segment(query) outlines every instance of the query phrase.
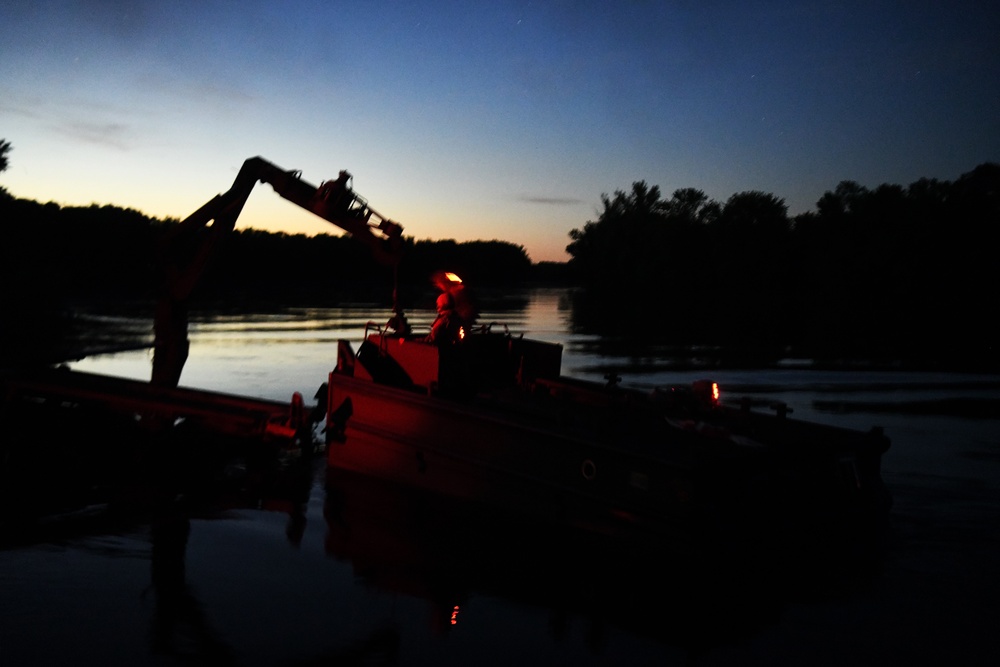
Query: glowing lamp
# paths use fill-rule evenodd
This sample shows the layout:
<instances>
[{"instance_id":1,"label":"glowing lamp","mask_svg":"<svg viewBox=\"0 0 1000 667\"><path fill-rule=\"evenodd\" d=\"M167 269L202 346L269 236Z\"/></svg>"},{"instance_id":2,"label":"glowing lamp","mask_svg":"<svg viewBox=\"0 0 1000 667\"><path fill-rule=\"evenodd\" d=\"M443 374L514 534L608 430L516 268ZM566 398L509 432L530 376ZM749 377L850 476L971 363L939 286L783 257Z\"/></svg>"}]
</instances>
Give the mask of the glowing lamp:
<instances>
[{"instance_id":1,"label":"glowing lamp","mask_svg":"<svg viewBox=\"0 0 1000 667\"><path fill-rule=\"evenodd\" d=\"M720 392L718 384L709 380L700 380L693 383L693 392L697 400L711 407L717 406L720 401Z\"/></svg>"}]
</instances>

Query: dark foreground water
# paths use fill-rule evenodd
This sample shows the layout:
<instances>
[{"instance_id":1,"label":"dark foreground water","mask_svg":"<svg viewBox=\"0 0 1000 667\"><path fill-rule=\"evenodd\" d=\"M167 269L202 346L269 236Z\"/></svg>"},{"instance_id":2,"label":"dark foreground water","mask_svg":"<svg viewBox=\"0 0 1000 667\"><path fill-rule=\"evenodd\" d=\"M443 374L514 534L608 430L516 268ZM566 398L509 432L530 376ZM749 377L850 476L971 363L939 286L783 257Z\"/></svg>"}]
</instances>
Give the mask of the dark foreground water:
<instances>
[{"instance_id":1,"label":"dark foreground water","mask_svg":"<svg viewBox=\"0 0 1000 667\"><path fill-rule=\"evenodd\" d=\"M882 549L873 560L854 562L736 544L626 543L406 492L370 480L328 475L322 459L289 458L270 468L236 460L201 494L151 500L158 479L135 477L115 504L96 501L47 515L42 522L7 530L0 551L0 665L513 665L994 665L1000 656L996 630L1000 612L1000 377L880 372L824 372L789 368L761 371L712 371L729 398L739 395L789 403L797 417L865 429L881 424L893 442L882 469L895 501ZM332 365L336 338L360 339L367 320L384 321L385 313L349 308L267 317L205 320L193 327L193 347L182 385L285 400L298 390L309 399ZM638 385L678 384L706 373L668 370L657 357L611 358L594 353L594 341L572 335L556 293L535 293L525 308L487 314L535 337L562 342L567 373L598 378L610 368L631 368L625 381ZM83 360L75 368L129 377L149 377L149 355L140 351ZM53 471L30 489L38 496L16 499L27 507L43 507L67 485L81 488L81 479ZM427 324L425 315L410 317L416 327Z\"/></svg>"}]
</instances>

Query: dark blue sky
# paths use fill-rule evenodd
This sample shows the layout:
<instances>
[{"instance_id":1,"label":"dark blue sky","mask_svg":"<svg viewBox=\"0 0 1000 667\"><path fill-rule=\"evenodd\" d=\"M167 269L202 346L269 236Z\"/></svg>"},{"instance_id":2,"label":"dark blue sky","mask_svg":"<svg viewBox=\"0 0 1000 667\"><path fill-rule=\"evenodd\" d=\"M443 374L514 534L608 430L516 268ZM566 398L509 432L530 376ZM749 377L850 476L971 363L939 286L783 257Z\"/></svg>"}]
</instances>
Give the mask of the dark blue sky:
<instances>
[{"instance_id":1,"label":"dark blue sky","mask_svg":"<svg viewBox=\"0 0 1000 667\"><path fill-rule=\"evenodd\" d=\"M13 0L0 7L0 135L15 147L0 183L16 196L70 204L108 203L137 208L155 216L183 217L228 186L245 157L260 155L316 184L348 168L358 191L417 238L498 239L523 244L534 260L563 259L569 231L598 216L601 194L627 189L638 179L660 187L667 198L676 189L695 186L722 203L734 193L757 189L784 198L792 215L808 210L841 180L906 185L922 177L952 180L983 162L1000 160L1000 3L982 1L674 2L196 2L62 2ZM246 208L240 225L310 233L337 231L289 205L261 185Z\"/></svg>"}]
</instances>

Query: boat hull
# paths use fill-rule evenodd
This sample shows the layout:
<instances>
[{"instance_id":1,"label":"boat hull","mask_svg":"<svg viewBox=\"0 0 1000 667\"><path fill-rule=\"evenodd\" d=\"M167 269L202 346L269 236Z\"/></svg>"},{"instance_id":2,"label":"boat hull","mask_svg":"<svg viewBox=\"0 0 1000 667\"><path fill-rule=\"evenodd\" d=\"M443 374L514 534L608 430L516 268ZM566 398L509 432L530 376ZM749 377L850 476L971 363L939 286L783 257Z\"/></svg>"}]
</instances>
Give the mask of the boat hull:
<instances>
[{"instance_id":1,"label":"boat hull","mask_svg":"<svg viewBox=\"0 0 1000 667\"><path fill-rule=\"evenodd\" d=\"M599 438L571 435L525 418L519 420L467 403L458 403L332 374L329 385L331 404L338 408L349 402L352 412L342 436L328 442L327 454L329 466L371 475L457 498L501 506L543 518L600 523L641 520L655 506L657 515L678 519L687 513L690 471L684 463L664 459L657 461L624 452L612 452Z\"/></svg>"},{"instance_id":2,"label":"boat hull","mask_svg":"<svg viewBox=\"0 0 1000 667\"><path fill-rule=\"evenodd\" d=\"M772 418L758 422L738 411L714 410L714 422L675 417L631 400L627 393L611 399L580 400L580 392L543 391L516 392L514 398L498 392L462 400L390 386L335 372L329 378L329 411L341 420L328 423L328 466L389 480L466 501L479 502L547 520L568 522L603 531L635 530L689 533L721 525L758 534L808 522L819 526L819 518L852 528L876 512L880 445L859 434ZM754 435L767 435L775 444L763 445Z\"/></svg>"}]
</instances>

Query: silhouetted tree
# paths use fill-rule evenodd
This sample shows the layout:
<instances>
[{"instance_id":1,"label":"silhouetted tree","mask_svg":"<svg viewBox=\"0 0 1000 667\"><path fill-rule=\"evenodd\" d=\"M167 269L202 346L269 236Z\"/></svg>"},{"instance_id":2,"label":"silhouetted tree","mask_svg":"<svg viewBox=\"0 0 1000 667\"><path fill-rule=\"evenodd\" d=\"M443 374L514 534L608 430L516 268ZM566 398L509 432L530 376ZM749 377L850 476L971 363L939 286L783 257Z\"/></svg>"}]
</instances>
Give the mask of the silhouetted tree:
<instances>
[{"instance_id":1,"label":"silhouetted tree","mask_svg":"<svg viewBox=\"0 0 1000 667\"><path fill-rule=\"evenodd\" d=\"M984 164L952 183L923 178L905 188L885 183L872 190L846 180L818 200L816 214L796 220L796 250L809 270L808 281L812 297L807 325L810 348L823 355L861 356L969 365L988 363L998 330L984 311L999 286L993 267L1000 217L998 190L1000 175L997 165Z\"/></svg>"},{"instance_id":2,"label":"silhouetted tree","mask_svg":"<svg viewBox=\"0 0 1000 667\"><path fill-rule=\"evenodd\" d=\"M721 212L719 204L709 199L703 191L693 188L682 188L674 191L670 201L666 202L665 207L668 216L673 220L689 224L711 224L717 220Z\"/></svg>"},{"instance_id":3,"label":"silhouetted tree","mask_svg":"<svg viewBox=\"0 0 1000 667\"><path fill-rule=\"evenodd\" d=\"M0 139L0 174L8 168L8 155L12 149L11 143L4 139Z\"/></svg>"},{"instance_id":4,"label":"silhouetted tree","mask_svg":"<svg viewBox=\"0 0 1000 667\"><path fill-rule=\"evenodd\" d=\"M797 294L793 289L796 278L791 250L791 225L784 200L768 193L749 191L731 195L712 225L713 268L718 277L717 292L714 296L720 316L715 325L727 333L720 341L733 348L779 350L795 337L794 327L797 323Z\"/></svg>"},{"instance_id":5,"label":"silhouetted tree","mask_svg":"<svg viewBox=\"0 0 1000 667\"><path fill-rule=\"evenodd\" d=\"M601 197L605 208L598 219L570 232L570 266L584 290L574 309L576 321L601 333L626 332L620 322L638 320L651 324L667 341L709 343L774 356L788 346L795 353L827 359L853 358L913 361L971 367L996 364L1000 329L989 312L1000 287L1000 273L994 269L1000 232L1000 165L986 162L953 183L926 178L905 187L887 183L871 189L846 179L819 198L815 210L789 220L784 200L764 192L735 193L721 208L697 189L680 189L666 203L659 199L659 190L640 181L629 191ZM656 303L661 314L650 319L648 304Z\"/></svg>"},{"instance_id":6,"label":"silhouetted tree","mask_svg":"<svg viewBox=\"0 0 1000 667\"><path fill-rule=\"evenodd\" d=\"M4 139L0 139L0 173L4 172L9 167L8 155L12 149L12 147L10 143ZM0 185L0 200L6 200L10 199L10 195L4 187Z\"/></svg>"},{"instance_id":7,"label":"silhouetted tree","mask_svg":"<svg viewBox=\"0 0 1000 667\"><path fill-rule=\"evenodd\" d=\"M602 193L601 200L604 208L597 221L586 222L582 230L571 230L570 235L572 241L566 249L571 256L570 264L583 282L592 288L619 291L621 287L642 279L649 268L649 262L644 260L652 250L653 241L651 237L654 227L664 220L665 206L657 186L649 187L643 180L634 183L630 192L616 191L612 197Z\"/></svg>"},{"instance_id":8,"label":"silhouetted tree","mask_svg":"<svg viewBox=\"0 0 1000 667\"><path fill-rule=\"evenodd\" d=\"M585 290L575 306L579 321L601 333L641 332L643 336L670 336L679 340L695 341L709 334L707 315L712 306L698 296L714 279L707 265L707 223L717 217L720 208L700 191L693 189L677 190L669 201L662 200L658 187L639 181L634 183L630 192L616 191L613 197L602 195L603 210L597 220L586 223L582 229L570 231L571 242L566 251L571 255L570 269Z\"/></svg>"}]
</instances>

